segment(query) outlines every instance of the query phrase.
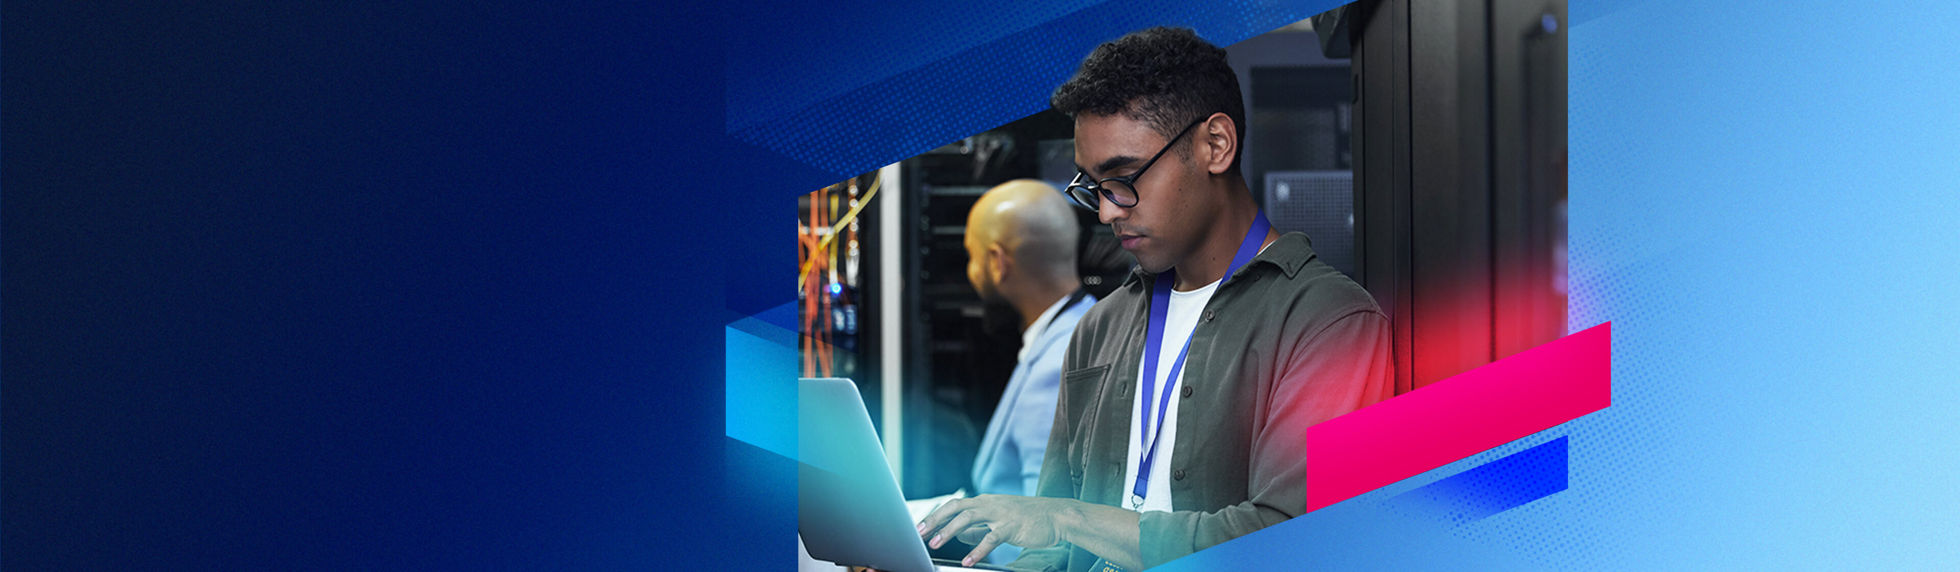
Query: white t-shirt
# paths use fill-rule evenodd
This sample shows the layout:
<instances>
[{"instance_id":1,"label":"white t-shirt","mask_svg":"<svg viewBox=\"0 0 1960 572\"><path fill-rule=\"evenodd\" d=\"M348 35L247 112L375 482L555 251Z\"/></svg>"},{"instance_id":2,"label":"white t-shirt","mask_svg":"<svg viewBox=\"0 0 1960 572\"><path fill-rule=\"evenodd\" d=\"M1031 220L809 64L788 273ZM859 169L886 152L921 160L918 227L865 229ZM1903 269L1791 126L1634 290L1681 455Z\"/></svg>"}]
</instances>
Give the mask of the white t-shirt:
<instances>
[{"instance_id":1,"label":"white t-shirt","mask_svg":"<svg viewBox=\"0 0 1960 572\"><path fill-rule=\"evenodd\" d=\"M1132 422L1130 426L1125 477L1122 483L1123 508L1141 511L1173 511L1170 490L1172 455L1174 448L1182 384L1183 370L1179 372L1180 382L1164 390L1164 382L1200 318L1205 306L1223 280L1219 280L1189 292L1172 291L1167 309L1167 317L1154 380L1142 380L1142 359L1138 365L1139 384L1131 404ZM1138 402L1144 398L1143 387L1145 383L1153 384L1152 397L1160 399L1165 390L1172 393L1162 423L1144 502L1140 508L1133 507L1131 495L1144 450L1139 438L1143 425ZM1148 404L1149 415L1155 417L1158 403ZM1152 429L1159 423L1153 419Z\"/></svg>"}]
</instances>

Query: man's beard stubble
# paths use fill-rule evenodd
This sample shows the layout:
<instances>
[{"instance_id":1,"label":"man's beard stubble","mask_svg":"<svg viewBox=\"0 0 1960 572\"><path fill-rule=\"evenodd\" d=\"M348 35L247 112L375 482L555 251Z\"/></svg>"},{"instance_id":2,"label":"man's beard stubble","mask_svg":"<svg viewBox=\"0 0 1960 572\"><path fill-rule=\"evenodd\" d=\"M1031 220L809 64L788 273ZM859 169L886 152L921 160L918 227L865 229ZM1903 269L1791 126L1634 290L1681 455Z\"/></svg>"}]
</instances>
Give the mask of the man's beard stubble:
<instances>
[{"instance_id":1,"label":"man's beard stubble","mask_svg":"<svg viewBox=\"0 0 1960 572\"><path fill-rule=\"evenodd\" d=\"M1022 317L1019 314L1018 310L1000 296L988 297L982 296L981 332L987 339L1006 344L1019 344Z\"/></svg>"}]
</instances>

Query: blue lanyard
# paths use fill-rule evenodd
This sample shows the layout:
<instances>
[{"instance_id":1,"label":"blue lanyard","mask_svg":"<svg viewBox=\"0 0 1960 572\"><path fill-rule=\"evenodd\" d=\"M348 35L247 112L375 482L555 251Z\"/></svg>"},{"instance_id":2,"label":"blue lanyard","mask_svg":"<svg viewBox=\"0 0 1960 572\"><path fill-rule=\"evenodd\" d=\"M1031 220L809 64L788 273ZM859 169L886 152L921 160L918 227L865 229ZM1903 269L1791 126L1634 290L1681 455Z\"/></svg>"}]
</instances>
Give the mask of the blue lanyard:
<instances>
[{"instance_id":1,"label":"blue lanyard","mask_svg":"<svg viewBox=\"0 0 1960 572\"><path fill-rule=\"evenodd\" d=\"M1192 336L1188 336L1165 380L1160 395L1155 395L1157 361L1160 356L1169 302L1175 279L1173 270L1167 270L1156 277L1152 296L1142 374L1143 392L1139 405L1139 415L1143 425L1139 435L1139 444L1144 450L1138 469L1132 492L1132 508L1140 508L1145 495L1152 465L1173 388L1176 384L1187 354ZM1230 277L1258 253L1270 228L1267 219L1260 210L1221 281ZM1158 403L1155 426L1153 428L1149 407L1152 400Z\"/></svg>"}]
</instances>

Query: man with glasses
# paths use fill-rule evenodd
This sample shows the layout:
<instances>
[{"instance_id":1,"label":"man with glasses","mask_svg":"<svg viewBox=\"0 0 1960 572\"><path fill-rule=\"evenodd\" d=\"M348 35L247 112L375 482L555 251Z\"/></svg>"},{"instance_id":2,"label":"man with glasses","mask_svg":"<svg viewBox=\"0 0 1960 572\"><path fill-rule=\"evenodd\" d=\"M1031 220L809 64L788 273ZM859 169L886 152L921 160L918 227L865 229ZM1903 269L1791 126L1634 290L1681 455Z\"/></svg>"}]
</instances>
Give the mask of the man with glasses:
<instances>
[{"instance_id":1,"label":"man with glasses","mask_svg":"<svg viewBox=\"0 0 1960 572\"><path fill-rule=\"evenodd\" d=\"M1139 263L1129 278L1082 319L1066 354L1057 411L1035 497L985 496L948 502L919 523L920 533L935 548L956 534L977 544L976 556L1003 542L1028 548L1011 568L1062 571L1142 570L1304 513L1307 427L1393 395L1389 322L1365 290L1316 258L1305 235L1272 231L1249 191L1239 166L1246 112L1236 78L1222 51L1186 29L1152 28L1100 45L1051 99L1055 108L1074 117L1077 176L1066 192L1077 205L1095 210Z\"/></svg>"}]
</instances>

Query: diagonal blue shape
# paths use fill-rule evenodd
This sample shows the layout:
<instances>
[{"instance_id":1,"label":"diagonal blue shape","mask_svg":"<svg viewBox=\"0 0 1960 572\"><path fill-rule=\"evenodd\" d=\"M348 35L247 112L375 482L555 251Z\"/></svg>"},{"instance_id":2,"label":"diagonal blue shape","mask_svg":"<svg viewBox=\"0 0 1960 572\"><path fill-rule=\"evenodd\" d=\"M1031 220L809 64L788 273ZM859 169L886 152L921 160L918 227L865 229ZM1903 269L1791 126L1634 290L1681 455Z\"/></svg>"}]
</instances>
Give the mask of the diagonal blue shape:
<instances>
[{"instance_id":1,"label":"diagonal blue shape","mask_svg":"<svg viewBox=\"0 0 1960 572\"><path fill-rule=\"evenodd\" d=\"M753 317L764 322L778 327L785 331L793 334L799 330L797 322L798 316L797 305L795 301L791 301L758 313L754 314ZM789 345L794 345L795 341L791 341Z\"/></svg>"},{"instance_id":2,"label":"diagonal blue shape","mask_svg":"<svg viewBox=\"0 0 1960 572\"><path fill-rule=\"evenodd\" d=\"M1187 26L1216 45L1227 46L1338 6L1338 0L1274 0L1268 2L1197 4L1160 0L1099 3L926 63L796 110L767 110L767 117L759 120L731 107L731 135L744 142L764 148L842 178L889 164L959 139L1047 109L1050 93L1073 73L1080 62L1096 45L1135 30L1158 25Z\"/></svg>"},{"instance_id":3,"label":"diagonal blue shape","mask_svg":"<svg viewBox=\"0 0 1960 572\"><path fill-rule=\"evenodd\" d=\"M743 129L963 50L1103 2L1099 0L1023 0L1011 3L928 2L892 2L876 0L835 0L826 2L784 2L766 6L741 3L721 7L742 24L745 33L725 38L727 130Z\"/></svg>"},{"instance_id":4,"label":"diagonal blue shape","mask_svg":"<svg viewBox=\"0 0 1960 572\"><path fill-rule=\"evenodd\" d=\"M1470 469L1397 496L1393 502L1454 524L1473 522L1564 490L1568 487L1568 438L1564 436Z\"/></svg>"},{"instance_id":5,"label":"diagonal blue shape","mask_svg":"<svg viewBox=\"0 0 1960 572\"><path fill-rule=\"evenodd\" d=\"M745 318L725 327L725 435L788 458L795 458L797 442L794 411L796 406L797 353L795 332L755 318Z\"/></svg>"},{"instance_id":6,"label":"diagonal blue shape","mask_svg":"<svg viewBox=\"0 0 1960 572\"><path fill-rule=\"evenodd\" d=\"M1370 494L1296 517L1150 569L1154 572L1205 572L1219 570L1430 570L1459 569L1524 570L1536 568L1530 561L1503 547L1457 535L1453 526L1404 511L1384 510L1385 505L1399 499Z\"/></svg>"}]
</instances>

